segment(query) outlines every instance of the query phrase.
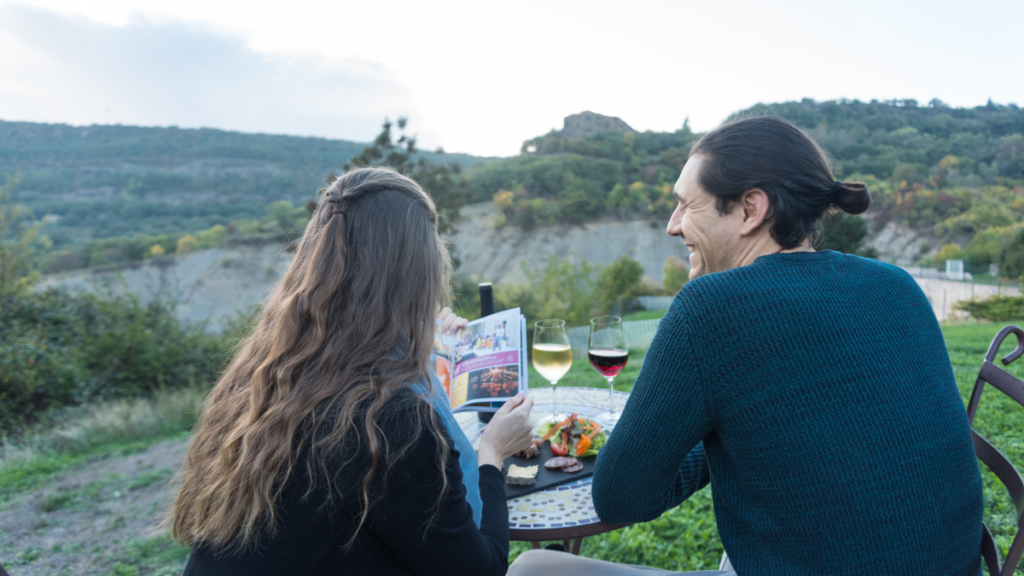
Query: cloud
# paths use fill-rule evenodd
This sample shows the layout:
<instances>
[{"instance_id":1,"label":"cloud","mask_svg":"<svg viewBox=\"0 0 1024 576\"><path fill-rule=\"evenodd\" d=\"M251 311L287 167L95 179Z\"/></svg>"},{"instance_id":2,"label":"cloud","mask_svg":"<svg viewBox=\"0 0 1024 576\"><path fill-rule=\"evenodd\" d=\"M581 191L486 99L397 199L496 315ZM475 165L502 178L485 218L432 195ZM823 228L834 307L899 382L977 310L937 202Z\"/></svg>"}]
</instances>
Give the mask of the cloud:
<instances>
[{"instance_id":1,"label":"cloud","mask_svg":"<svg viewBox=\"0 0 1024 576\"><path fill-rule=\"evenodd\" d=\"M419 113L409 90L396 80L393 70L369 61L352 59L330 61L321 57L264 55L249 49L242 38L197 25L174 22L154 22L136 17L125 26L113 26L33 8L10 6L0 10L0 119L74 123L78 124L107 123L211 127L252 132L285 133L366 141L376 134L384 117L410 116L414 127Z\"/></svg>"}]
</instances>

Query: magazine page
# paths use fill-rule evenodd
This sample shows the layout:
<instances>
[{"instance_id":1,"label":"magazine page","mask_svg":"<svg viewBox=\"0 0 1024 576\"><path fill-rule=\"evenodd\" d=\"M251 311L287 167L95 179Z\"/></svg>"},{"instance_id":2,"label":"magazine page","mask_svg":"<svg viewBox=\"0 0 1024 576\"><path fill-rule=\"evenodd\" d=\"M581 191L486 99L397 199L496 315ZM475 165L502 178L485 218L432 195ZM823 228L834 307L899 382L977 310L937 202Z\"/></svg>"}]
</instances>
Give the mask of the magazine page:
<instances>
[{"instance_id":1,"label":"magazine page","mask_svg":"<svg viewBox=\"0 0 1024 576\"><path fill-rule=\"evenodd\" d=\"M525 339L523 335L523 320L518 307L485 317L470 323L456 333L450 345L449 384L447 388L453 412L463 410L496 411L505 400L526 389L525 356ZM438 373L443 370L439 364Z\"/></svg>"},{"instance_id":2,"label":"magazine page","mask_svg":"<svg viewBox=\"0 0 1024 576\"><path fill-rule=\"evenodd\" d=\"M436 323L438 329L435 332L435 336L433 348L433 352L435 363L435 373L449 399L451 398L452 350L452 345L454 341L454 336L444 333L440 331L441 321L439 318Z\"/></svg>"}]
</instances>

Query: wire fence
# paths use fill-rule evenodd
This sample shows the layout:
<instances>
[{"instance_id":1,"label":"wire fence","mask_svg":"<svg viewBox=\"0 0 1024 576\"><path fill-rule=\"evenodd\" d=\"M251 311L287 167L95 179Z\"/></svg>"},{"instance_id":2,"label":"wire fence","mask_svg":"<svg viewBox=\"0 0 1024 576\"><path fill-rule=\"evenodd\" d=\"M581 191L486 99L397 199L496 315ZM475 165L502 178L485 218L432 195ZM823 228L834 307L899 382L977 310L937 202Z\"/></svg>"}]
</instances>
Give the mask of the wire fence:
<instances>
[{"instance_id":1,"label":"wire fence","mask_svg":"<svg viewBox=\"0 0 1024 576\"><path fill-rule=\"evenodd\" d=\"M667 310L670 306L675 296L639 296L637 299L642 307L646 310Z\"/></svg>"},{"instance_id":2,"label":"wire fence","mask_svg":"<svg viewBox=\"0 0 1024 576\"><path fill-rule=\"evenodd\" d=\"M660 319L622 322L628 347L632 350L645 349L649 347L657 331ZM586 358L588 353L590 329L588 325L568 329L568 334L573 353L574 360Z\"/></svg>"}]
</instances>

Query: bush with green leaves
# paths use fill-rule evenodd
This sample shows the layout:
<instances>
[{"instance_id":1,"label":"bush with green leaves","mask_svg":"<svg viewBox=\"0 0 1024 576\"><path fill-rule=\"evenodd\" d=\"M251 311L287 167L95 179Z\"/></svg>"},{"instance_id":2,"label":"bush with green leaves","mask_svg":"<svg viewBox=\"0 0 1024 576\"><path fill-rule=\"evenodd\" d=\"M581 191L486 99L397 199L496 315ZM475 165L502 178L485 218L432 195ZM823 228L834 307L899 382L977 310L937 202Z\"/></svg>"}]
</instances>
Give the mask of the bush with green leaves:
<instances>
[{"instance_id":1,"label":"bush with green leaves","mask_svg":"<svg viewBox=\"0 0 1024 576\"><path fill-rule=\"evenodd\" d=\"M642 281L643 268L639 262L625 255L606 266L593 265L585 261L549 254L545 267L538 271L522 269L527 282L502 284L494 288L496 310L519 307L530 323L540 319L557 318L565 320L568 326L586 326L593 317L620 311L639 295L649 294L649 290ZM475 288L463 283L455 295L463 302L475 302L478 307L479 299L472 300L471 291Z\"/></svg>"},{"instance_id":2,"label":"bush with green leaves","mask_svg":"<svg viewBox=\"0 0 1024 576\"><path fill-rule=\"evenodd\" d=\"M0 298L0 430L9 431L31 422L37 414L45 410L97 400L139 395L159 389L205 385L213 379L227 358L226 349L231 338L207 333L201 325L185 325L175 317L173 305L157 299L145 305L133 296L108 297L51 290L46 292Z\"/></svg>"},{"instance_id":3,"label":"bush with green leaves","mask_svg":"<svg viewBox=\"0 0 1024 576\"><path fill-rule=\"evenodd\" d=\"M942 246L934 259L934 264L938 269L943 270L945 269L947 260L963 260L968 254L961 248L959 244L950 243Z\"/></svg>"},{"instance_id":4,"label":"bush with green leaves","mask_svg":"<svg viewBox=\"0 0 1024 576\"><path fill-rule=\"evenodd\" d=\"M662 283L664 288L668 293L673 294L677 293L688 280L689 269L683 260L674 256L669 256L666 259L663 269L663 278Z\"/></svg>"},{"instance_id":5,"label":"bush with green leaves","mask_svg":"<svg viewBox=\"0 0 1024 576\"><path fill-rule=\"evenodd\" d=\"M999 322L1024 319L1024 297L1018 296L994 296L985 300L977 301L964 301L954 304L955 309L969 313L975 318Z\"/></svg>"},{"instance_id":6,"label":"bush with green leaves","mask_svg":"<svg viewBox=\"0 0 1024 576\"><path fill-rule=\"evenodd\" d=\"M1000 275L1007 278L1020 278L1024 272L1024 229L1021 229L1003 248L999 256Z\"/></svg>"}]
</instances>

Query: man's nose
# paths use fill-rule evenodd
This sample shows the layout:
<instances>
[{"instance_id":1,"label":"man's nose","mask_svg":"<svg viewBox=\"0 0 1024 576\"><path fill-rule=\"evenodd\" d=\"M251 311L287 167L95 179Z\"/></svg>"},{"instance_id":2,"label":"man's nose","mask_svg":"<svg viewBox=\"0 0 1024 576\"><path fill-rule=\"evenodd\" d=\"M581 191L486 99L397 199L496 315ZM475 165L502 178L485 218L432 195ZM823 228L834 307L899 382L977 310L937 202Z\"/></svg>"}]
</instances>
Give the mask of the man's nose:
<instances>
[{"instance_id":1,"label":"man's nose","mask_svg":"<svg viewBox=\"0 0 1024 576\"><path fill-rule=\"evenodd\" d=\"M670 218L666 228L666 233L671 236L682 236L681 225L681 218L674 213Z\"/></svg>"}]
</instances>

